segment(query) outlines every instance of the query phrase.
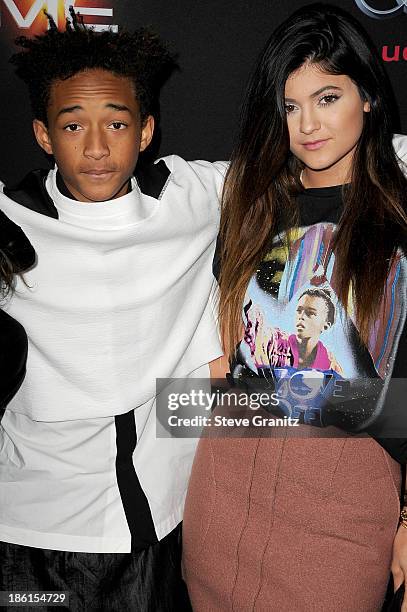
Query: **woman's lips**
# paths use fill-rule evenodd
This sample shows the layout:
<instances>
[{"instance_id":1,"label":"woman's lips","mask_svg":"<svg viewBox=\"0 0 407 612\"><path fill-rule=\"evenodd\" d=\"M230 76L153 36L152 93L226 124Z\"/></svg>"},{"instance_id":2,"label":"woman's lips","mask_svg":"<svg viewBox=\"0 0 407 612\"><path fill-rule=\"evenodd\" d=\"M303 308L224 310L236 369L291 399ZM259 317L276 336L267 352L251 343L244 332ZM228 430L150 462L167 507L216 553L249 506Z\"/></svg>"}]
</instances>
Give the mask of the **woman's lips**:
<instances>
[{"instance_id":1,"label":"woman's lips","mask_svg":"<svg viewBox=\"0 0 407 612\"><path fill-rule=\"evenodd\" d=\"M329 139L321 139L323 140L318 140L310 142L303 143L303 146L308 150L317 150L323 147L328 140Z\"/></svg>"}]
</instances>

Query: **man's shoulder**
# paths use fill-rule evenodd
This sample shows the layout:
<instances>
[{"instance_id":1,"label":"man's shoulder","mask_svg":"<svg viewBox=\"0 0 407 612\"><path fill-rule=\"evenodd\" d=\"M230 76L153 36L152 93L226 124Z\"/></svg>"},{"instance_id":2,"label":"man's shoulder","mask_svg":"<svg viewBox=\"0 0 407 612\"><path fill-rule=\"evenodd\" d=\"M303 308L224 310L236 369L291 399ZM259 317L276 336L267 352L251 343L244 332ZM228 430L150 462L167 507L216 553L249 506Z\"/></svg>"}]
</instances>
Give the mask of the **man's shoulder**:
<instances>
[{"instance_id":1,"label":"man's shoulder","mask_svg":"<svg viewBox=\"0 0 407 612\"><path fill-rule=\"evenodd\" d=\"M172 172L194 172L198 174L203 173L221 174L224 178L230 162L224 161L216 161L214 162L200 159L196 160L186 160L180 156L176 155L170 155L161 158L161 161L165 162Z\"/></svg>"},{"instance_id":2,"label":"man's shoulder","mask_svg":"<svg viewBox=\"0 0 407 612\"><path fill-rule=\"evenodd\" d=\"M49 171L44 169L30 171L17 185L3 187L3 193L9 198L15 202L31 210L54 218L58 218L57 211L47 191L45 184Z\"/></svg>"},{"instance_id":3,"label":"man's shoulder","mask_svg":"<svg viewBox=\"0 0 407 612\"><path fill-rule=\"evenodd\" d=\"M203 187L209 193L220 194L228 166L228 162L220 161L212 162L204 160L200 160L188 161L177 155L172 155L161 158L160 162L164 162L170 171L170 175L168 184L174 183L180 186L185 186L185 188L189 188L195 185Z\"/></svg>"}]
</instances>

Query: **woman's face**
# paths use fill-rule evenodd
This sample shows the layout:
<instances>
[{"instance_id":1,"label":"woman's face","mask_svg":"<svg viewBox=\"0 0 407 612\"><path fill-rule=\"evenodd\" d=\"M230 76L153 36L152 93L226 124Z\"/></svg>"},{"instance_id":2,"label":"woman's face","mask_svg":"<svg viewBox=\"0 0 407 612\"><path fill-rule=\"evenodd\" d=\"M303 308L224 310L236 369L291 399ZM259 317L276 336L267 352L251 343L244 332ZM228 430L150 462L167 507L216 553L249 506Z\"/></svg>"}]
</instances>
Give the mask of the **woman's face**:
<instances>
[{"instance_id":1,"label":"woman's face","mask_svg":"<svg viewBox=\"0 0 407 612\"><path fill-rule=\"evenodd\" d=\"M305 187L319 187L343 184L350 181L350 172L354 151L362 132L365 112L370 112L370 105L361 99L358 88L348 76L327 74L314 64L306 63L287 78L285 90L285 104L290 140L290 151L305 164L302 180Z\"/></svg>"}]
</instances>

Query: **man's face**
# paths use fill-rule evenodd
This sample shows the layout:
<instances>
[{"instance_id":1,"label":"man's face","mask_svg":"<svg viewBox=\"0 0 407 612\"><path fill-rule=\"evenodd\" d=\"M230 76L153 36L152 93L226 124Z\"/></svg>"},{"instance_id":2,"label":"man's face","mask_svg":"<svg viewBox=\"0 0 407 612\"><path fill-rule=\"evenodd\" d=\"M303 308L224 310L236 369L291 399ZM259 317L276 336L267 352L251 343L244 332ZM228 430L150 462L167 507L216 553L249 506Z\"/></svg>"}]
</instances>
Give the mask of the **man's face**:
<instances>
[{"instance_id":1,"label":"man's face","mask_svg":"<svg viewBox=\"0 0 407 612\"><path fill-rule=\"evenodd\" d=\"M100 69L95 69L78 73L68 79L55 82L51 87L50 98L48 109L48 127L36 119L33 124L35 135L40 146L48 153L53 155L66 186L75 198L83 202L96 202L109 200L124 195L127 191L128 181L134 170L140 151L144 150L151 141L154 125L153 117L149 116L142 127L141 123L139 107L131 80Z\"/></svg>"},{"instance_id":2,"label":"man's face","mask_svg":"<svg viewBox=\"0 0 407 612\"><path fill-rule=\"evenodd\" d=\"M316 296L312 296L305 294L299 299L297 306L295 318L296 334L297 338L302 339L313 339L317 340L322 332L328 329L332 326L327 320L328 309L324 299Z\"/></svg>"}]
</instances>

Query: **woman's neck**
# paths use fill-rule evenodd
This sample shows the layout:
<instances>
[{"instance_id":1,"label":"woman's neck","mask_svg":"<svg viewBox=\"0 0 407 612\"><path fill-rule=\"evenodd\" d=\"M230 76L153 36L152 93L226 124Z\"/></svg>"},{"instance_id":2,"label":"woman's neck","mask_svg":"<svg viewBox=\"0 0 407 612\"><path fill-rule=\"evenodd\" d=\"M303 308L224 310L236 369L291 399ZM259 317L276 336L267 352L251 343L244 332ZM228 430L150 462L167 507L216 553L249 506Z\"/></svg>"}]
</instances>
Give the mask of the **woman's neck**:
<instances>
[{"instance_id":1,"label":"woman's neck","mask_svg":"<svg viewBox=\"0 0 407 612\"><path fill-rule=\"evenodd\" d=\"M353 150L352 150L339 160L327 168L321 169L313 169L309 167L305 167L301 173L301 181L305 189L306 188L315 188L328 187L346 184L350 182L351 178L351 172L353 156Z\"/></svg>"}]
</instances>

